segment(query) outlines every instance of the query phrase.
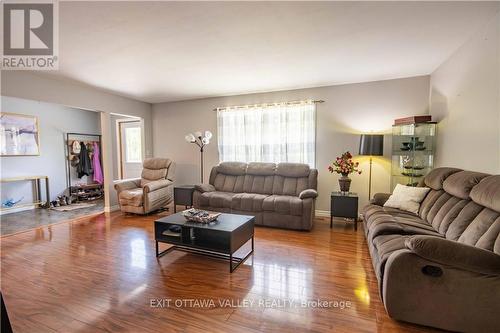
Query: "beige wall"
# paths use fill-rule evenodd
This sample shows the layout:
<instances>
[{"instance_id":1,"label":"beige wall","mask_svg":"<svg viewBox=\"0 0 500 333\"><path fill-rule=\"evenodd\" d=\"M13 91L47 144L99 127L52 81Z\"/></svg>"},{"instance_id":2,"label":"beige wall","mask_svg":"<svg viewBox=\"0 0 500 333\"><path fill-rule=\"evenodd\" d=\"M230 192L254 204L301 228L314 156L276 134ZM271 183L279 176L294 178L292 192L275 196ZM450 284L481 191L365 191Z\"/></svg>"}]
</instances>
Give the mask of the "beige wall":
<instances>
[{"instance_id":1,"label":"beige wall","mask_svg":"<svg viewBox=\"0 0 500 333\"><path fill-rule=\"evenodd\" d=\"M1 95L51 103L82 109L101 112L101 125L103 144L103 165L105 176L105 182L106 198L105 203L107 210L116 205L117 201L113 187L112 168L113 155L111 140L111 123L110 114L114 113L144 118L145 134L145 143L146 157L151 156L153 150L152 129L152 119L151 104L130 99L87 86L61 80L54 79L48 76L26 71L1 71Z\"/></svg>"},{"instance_id":2,"label":"beige wall","mask_svg":"<svg viewBox=\"0 0 500 333\"><path fill-rule=\"evenodd\" d=\"M207 180L210 168L219 162L217 146L216 113L212 110L218 106L294 100L307 99L321 99L326 102L317 106L317 157L316 166L319 170L319 195L317 210L329 210L329 192L338 189L337 176L328 173L327 168L332 159L346 150L357 153L360 134L372 131L390 133L392 123L395 118L428 113L429 76L411 78L287 91L244 95L157 104L153 104L153 127L154 155L172 158L177 163L176 184L199 183L199 149L183 140L186 133L198 130L211 130L215 136L205 151L205 180ZM386 192L390 190L390 134L385 139L385 157L376 159L374 165L373 192ZM365 173L361 175L353 175L352 191L360 193L361 205L367 203L368 189L368 158L360 158L361 166Z\"/></svg>"},{"instance_id":3,"label":"beige wall","mask_svg":"<svg viewBox=\"0 0 500 333\"><path fill-rule=\"evenodd\" d=\"M431 94L430 111L434 118L439 121L438 130L437 157L436 162L437 166L454 166L466 169L491 173L500 173L500 47L500 14L499 14L459 49L431 75Z\"/></svg>"}]
</instances>

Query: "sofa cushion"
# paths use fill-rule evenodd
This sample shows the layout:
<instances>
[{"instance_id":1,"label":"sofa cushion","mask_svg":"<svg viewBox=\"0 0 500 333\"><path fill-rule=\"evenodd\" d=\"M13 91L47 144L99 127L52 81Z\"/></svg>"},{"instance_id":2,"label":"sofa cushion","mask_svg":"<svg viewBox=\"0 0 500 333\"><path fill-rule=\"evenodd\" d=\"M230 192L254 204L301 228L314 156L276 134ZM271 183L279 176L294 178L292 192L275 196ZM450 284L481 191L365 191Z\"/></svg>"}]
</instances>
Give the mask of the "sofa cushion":
<instances>
[{"instance_id":1,"label":"sofa cushion","mask_svg":"<svg viewBox=\"0 0 500 333\"><path fill-rule=\"evenodd\" d=\"M251 175L270 176L274 175L276 167L276 163L266 163L252 162L248 164L246 174Z\"/></svg>"},{"instance_id":2,"label":"sofa cushion","mask_svg":"<svg viewBox=\"0 0 500 333\"><path fill-rule=\"evenodd\" d=\"M437 232L430 226L424 223L420 223L413 219L396 218L395 220L376 219L373 221L368 232L368 238L373 239L381 235L429 235L442 236Z\"/></svg>"},{"instance_id":3,"label":"sofa cushion","mask_svg":"<svg viewBox=\"0 0 500 333\"><path fill-rule=\"evenodd\" d=\"M143 168L155 170L164 169L168 169L170 166L172 162L170 159L162 158L148 158L143 161Z\"/></svg>"},{"instance_id":4,"label":"sofa cushion","mask_svg":"<svg viewBox=\"0 0 500 333\"><path fill-rule=\"evenodd\" d=\"M364 216L366 228L367 228L366 233L369 240L371 240L381 235L435 235L440 236L429 223L414 214L396 209L374 205L367 205L364 210Z\"/></svg>"},{"instance_id":5,"label":"sofa cushion","mask_svg":"<svg viewBox=\"0 0 500 333\"><path fill-rule=\"evenodd\" d=\"M266 211L278 212L279 213L299 216L302 215L302 200L295 196L276 195L272 195L265 198L263 202L263 210Z\"/></svg>"},{"instance_id":6,"label":"sofa cushion","mask_svg":"<svg viewBox=\"0 0 500 333\"><path fill-rule=\"evenodd\" d=\"M484 208L467 227L457 240L459 242L478 247L491 251L494 251L495 242L500 240L500 213L487 208Z\"/></svg>"},{"instance_id":7,"label":"sofa cushion","mask_svg":"<svg viewBox=\"0 0 500 333\"><path fill-rule=\"evenodd\" d=\"M205 192L200 195L200 200L199 202L202 207L226 208L231 208L232 199L235 193L225 192L220 192L217 191L213 192Z\"/></svg>"},{"instance_id":8,"label":"sofa cushion","mask_svg":"<svg viewBox=\"0 0 500 333\"><path fill-rule=\"evenodd\" d=\"M488 176L488 174L476 172L468 171L461 171L450 175L444 180L443 185L443 189L448 193L456 197L463 199L469 199L469 195L473 187L479 183L482 179Z\"/></svg>"},{"instance_id":9,"label":"sofa cushion","mask_svg":"<svg viewBox=\"0 0 500 333\"><path fill-rule=\"evenodd\" d=\"M243 184L246 176L240 175L238 176L220 173L217 173L214 179L213 185L217 191L228 192L242 192L243 188Z\"/></svg>"},{"instance_id":10,"label":"sofa cushion","mask_svg":"<svg viewBox=\"0 0 500 333\"><path fill-rule=\"evenodd\" d=\"M119 192L119 203L122 205L126 205L138 207L143 206L143 189L141 188L135 188L137 189L125 190Z\"/></svg>"},{"instance_id":11,"label":"sofa cushion","mask_svg":"<svg viewBox=\"0 0 500 333\"><path fill-rule=\"evenodd\" d=\"M271 191L272 194L280 195L284 195L297 196L303 191L307 189L317 189L310 186L308 177L287 177L276 175L274 178Z\"/></svg>"},{"instance_id":12,"label":"sofa cushion","mask_svg":"<svg viewBox=\"0 0 500 333\"><path fill-rule=\"evenodd\" d=\"M254 175L248 174L244 176L244 180L242 188L244 193L272 194L272 190L274 179L273 175L269 176L261 175Z\"/></svg>"},{"instance_id":13,"label":"sofa cushion","mask_svg":"<svg viewBox=\"0 0 500 333\"><path fill-rule=\"evenodd\" d=\"M142 188L143 187L150 182L157 180L166 179L168 172L168 168L171 166L172 162L170 159L160 158L146 158L143 163L143 169L141 175L141 180L140 184Z\"/></svg>"},{"instance_id":14,"label":"sofa cushion","mask_svg":"<svg viewBox=\"0 0 500 333\"><path fill-rule=\"evenodd\" d=\"M494 175L485 178L477 185L471 190L470 195L471 199L478 204L486 207L500 213L500 175Z\"/></svg>"},{"instance_id":15,"label":"sofa cushion","mask_svg":"<svg viewBox=\"0 0 500 333\"><path fill-rule=\"evenodd\" d=\"M147 183L158 180L166 178L168 169L149 169L145 168L142 170L141 177L141 187L144 187Z\"/></svg>"},{"instance_id":16,"label":"sofa cushion","mask_svg":"<svg viewBox=\"0 0 500 333\"><path fill-rule=\"evenodd\" d=\"M382 235L374 238L373 241L374 248L376 252L377 258L375 269L378 277L381 281L382 279L386 262L390 255L397 250L406 249L405 242L411 236L405 235L392 234L390 235Z\"/></svg>"},{"instance_id":17,"label":"sofa cushion","mask_svg":"<svg viewBox=\"0 0 500 333\"><path fill-rule=\"evenodd\" d=\"M429 187L435 190L441 190L443 187L443 183L446 178L453 174L457 172L462 171L461 169L445 167L441 168L436 168L432 170L425 176L424 180L424 184Z\"/></svg>"},{"instance_id":18,"label":"sofa cushion","mask_svg":"<svg viewBox=\"0 0 500 333\"><path fill-rule=\"evenodd\" d=\"M245 175L247 167L247 163L237 162L222 162L217 166L217 170L219 174L220 173L227 175L231 175L236 176Z\"/></svg>"},{"instance_id":19,"label":"sofa cushion","mask_svg":"<svg viewBox=\"0 0 500 333\"><path fill-rule=\"evenodd\" d=\"M295 177L297 178L302 177L309 177L310 169L308 165L307 164L291 163L280 163L277 165L276 174L278 175L286 177Z\"/></svg>"},{"instance_id":20,"label":"sofa cushion","mask_svg":"<svg viewBox=\"0 0 500 333\"><path fill-rule=\"evenodd\" d=\"M264 194L248 193L237 193L232 198L231 205L231 209L240 211L257 212L262 212L263 203L264 199L269 196Z\"/></svg>"},{"instance_id":21,"label":"sofa cushion","mask_svg":"<svg viewBox=\"0 0 500 333\"><path fill-rule=\"evenodd\" d=\"M484 207L479 205L472 201L467 201L467 202L460 211L450 224L445 234L447 239L456 241L484 208Z\"/></svg>"},{"instance_id":22,"label":"sofa cushion","mask_svg":"<svg viewBox=\"0 0 500 333\"><path fill-rule=\"evenodd\" d=\"M396 217L412 216L416 216L415 214L397 209L388 207L385 207L373 204L368 204L368 205L364 207L363 211L364 219L368 222L372 221L371 216L374 215L382 215Z\"/></svg>"}]
</instances>

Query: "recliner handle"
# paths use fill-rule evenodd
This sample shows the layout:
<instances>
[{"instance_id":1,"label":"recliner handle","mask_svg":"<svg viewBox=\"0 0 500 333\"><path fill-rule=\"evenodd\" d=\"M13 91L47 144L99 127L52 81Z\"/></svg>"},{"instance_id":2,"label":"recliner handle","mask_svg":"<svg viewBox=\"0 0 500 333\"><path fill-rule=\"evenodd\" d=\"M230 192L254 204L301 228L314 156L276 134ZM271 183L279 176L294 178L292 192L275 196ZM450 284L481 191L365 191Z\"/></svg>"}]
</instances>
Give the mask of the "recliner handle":
<instances>
[{"instance_id":1,"label":"recliner handle","mask_svg":"<svg viewBox=\"0 0 500 333\"><path fill-rule=\"evenodd\" d=\"M424 275L427 275L433 277L439 277L443 275L443 271L441 268L441 267L429 265L423 266L421 270Z\"/></svg>"}]
</instances>

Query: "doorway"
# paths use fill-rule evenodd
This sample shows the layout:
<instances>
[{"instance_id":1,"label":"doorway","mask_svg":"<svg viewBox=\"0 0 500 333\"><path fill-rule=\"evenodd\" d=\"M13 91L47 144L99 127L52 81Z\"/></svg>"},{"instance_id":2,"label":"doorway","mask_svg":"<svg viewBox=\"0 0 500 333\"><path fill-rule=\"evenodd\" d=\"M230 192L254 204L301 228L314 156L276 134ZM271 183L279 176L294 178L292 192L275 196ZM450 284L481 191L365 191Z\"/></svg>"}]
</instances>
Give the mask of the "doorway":
<instances>
[{"instance_id":1,"label":"doorway","mask_svg":"<svg viewBox=\"0 0 500 333\"><path fill-rule=\"evenodd\" d=\"M142 168L142 163L144 159L143 138L143 125L140 119L121 119L117 121L118 133L118 138L119 170L119 179L125 179L138 178L141 176Z\"/></svg>"}]
</instances>

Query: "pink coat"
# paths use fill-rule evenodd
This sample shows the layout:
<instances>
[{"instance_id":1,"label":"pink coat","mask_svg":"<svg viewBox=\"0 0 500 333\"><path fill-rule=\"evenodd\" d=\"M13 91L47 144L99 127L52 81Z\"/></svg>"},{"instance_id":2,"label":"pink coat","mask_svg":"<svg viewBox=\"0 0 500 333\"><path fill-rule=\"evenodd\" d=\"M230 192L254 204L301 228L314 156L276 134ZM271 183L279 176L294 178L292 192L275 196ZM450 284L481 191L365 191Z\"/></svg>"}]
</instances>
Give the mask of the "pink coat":
<instances>
[{"instance_id":1,"label":"pink coat","mask_svg":"<svg viewBox=\"0 0 500 333\"><path fill-rule=\"evenodd\" d=\"M93 149L94 151L92 160L93 170L93 180L99 184L103 184L104 180L103 174L100 162L100 153L98 144L95 141L93 144Z\"/></svg>"}]
</instances>

